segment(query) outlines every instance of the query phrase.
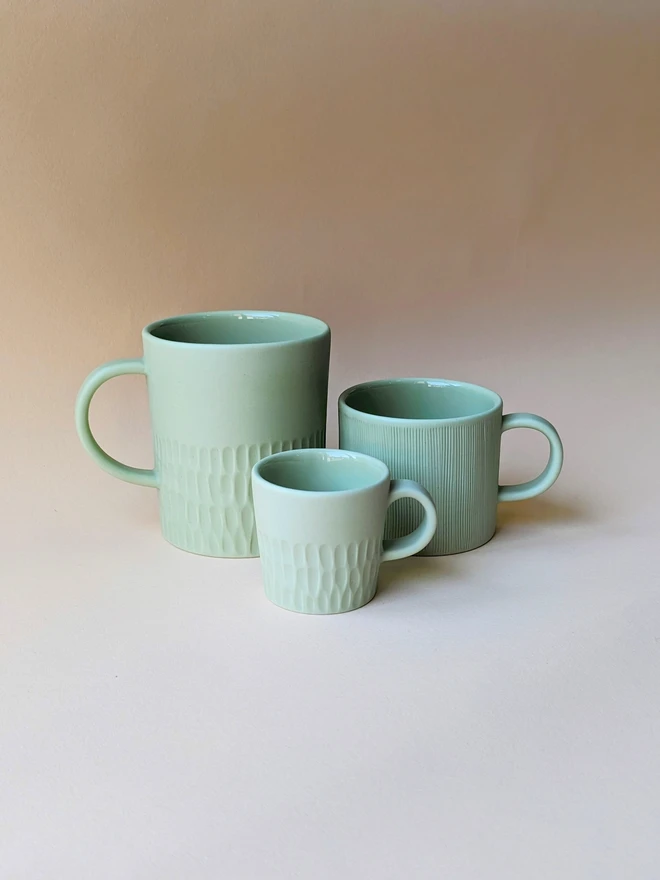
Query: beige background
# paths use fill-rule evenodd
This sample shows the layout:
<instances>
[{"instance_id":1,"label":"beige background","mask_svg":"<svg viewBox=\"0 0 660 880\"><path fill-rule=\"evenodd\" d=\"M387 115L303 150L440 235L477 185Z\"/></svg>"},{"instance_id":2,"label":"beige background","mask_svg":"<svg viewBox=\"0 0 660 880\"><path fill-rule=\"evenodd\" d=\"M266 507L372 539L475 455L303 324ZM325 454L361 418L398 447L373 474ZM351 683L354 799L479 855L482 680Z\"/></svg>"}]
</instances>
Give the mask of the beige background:
<instances>
[{"instance_id":1,"label":"beige background","mask_svg":"<svg viewBox=\"0 0 660 880\"><path fill-rule=\"evenodd\" d=\"M175 878L366 877L657 877L658 748L658 601L660 302L660 9L655 2L277 2L5 2L0 3L0 250L3 518L0 540L2 679L0 878ZM86 458L73 433L73 400L84 375L103 359L139 355L140 327L156 318L184 311L236 307L291 309L319 315L334 328L329 439L336 439L335 395L353 381L384 375L430 375L479 381L502 393L507 410L536 410L557 424L568 458L558 485L539 501L502 507L500 535L487 548L460 558L395 564L384 573L382 595L362 612L325 622L279 613L260 596L258 564L202 560L172 551L159 538L155 493L115 482ZM143 382L124 378L105 386L94 405L94 426L109 451L135 465L150 464L150 437ZM530 478L543 464L543 438L515 431L503 441L503 479Z\"/></svg>"}]
</instances>

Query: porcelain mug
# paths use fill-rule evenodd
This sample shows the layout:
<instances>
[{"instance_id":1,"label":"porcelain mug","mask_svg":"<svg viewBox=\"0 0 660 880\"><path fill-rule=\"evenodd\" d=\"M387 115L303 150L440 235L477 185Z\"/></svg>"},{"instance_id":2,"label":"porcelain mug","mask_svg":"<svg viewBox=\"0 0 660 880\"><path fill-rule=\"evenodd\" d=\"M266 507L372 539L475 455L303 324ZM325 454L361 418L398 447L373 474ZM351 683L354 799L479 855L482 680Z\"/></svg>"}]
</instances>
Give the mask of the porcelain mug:
<instances>
[{"instance_id":1,"label":"porcelain mug","mask_svg":"<svg viewBox=\"0 0 660 880\"><path fill-rule=\"evenodd\" d=\"M190 314L158 321L142 330L144 358L113 361L95 369L83 383L76 404L76 427L84 447L102 468L122 480L158 489L162 532L167 541L184 550L209 556L242 557L258 555L250 479L252 466L262 457L281 450L323 446L325 441L330 338L329 326L316 318L289 313L262 311L227 311ZM139 469L119 463L100 448L89 427L89 406L94 393L107 379L126 374L146 374L154 444L154 469Z\"/></svg>"},{"instance_id":2,"label":"porcelain mug","mask_svg":"<svg viewBox=\"0 0 660 880\"><path fill-rule=\"evenodd\" d=\"M480 386L448 380L404 378L369 382L351 387L342 393L339 400L340 447L373 455L383 460L395 478L408 478L418 481L428 489L436 504L442 527L421 555L441 555L459 553L476 548L490 540L495 533L498 502L528 499L548 490L558 477L563 463L562 443L555 428L540 416L527 413L503 414L502 400L496 393ZM544 433L550 444L549 460L543 473L535 479L518 485L498 486L501 433L514 428L530 428ZM414 528L418 520L418 511L409 502L400 502L389 513L384 535L391 539Z\"/></svg>"},{"instance_id":3,"label":"porcelain mug","mask_svg":"<svg viewBox=\"0 0 660 880\"><path fill-rule=\"evenodd\" d=\"M375 596L380 563L415 554L430 542L437 527L436 509L429 494L422 486L409 480L391 480L386 464L369 456L340 450L308 449L280 453L261 460L253 469L253 492L259 544L266 596L275 604L289 610L307 613L328 614L354 610L368 603ZM387 507L401 498L414 499L421 512L421 521L409 535L383 542L383 534Z\"/></svg>"}]
</instances>

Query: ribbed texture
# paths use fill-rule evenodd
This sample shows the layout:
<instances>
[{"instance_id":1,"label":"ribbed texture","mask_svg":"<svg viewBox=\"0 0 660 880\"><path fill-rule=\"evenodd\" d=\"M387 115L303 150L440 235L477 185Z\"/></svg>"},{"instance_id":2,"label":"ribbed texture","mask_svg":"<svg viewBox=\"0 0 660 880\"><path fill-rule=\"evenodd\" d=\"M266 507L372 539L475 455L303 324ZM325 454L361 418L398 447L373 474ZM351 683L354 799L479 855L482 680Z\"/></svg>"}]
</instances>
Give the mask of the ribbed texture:
<instances>
[{"instance_id":1,"label":"ribbed texture","mask_svg":"<svg viewBox=\"0 0 660 880\"><path fill-rule=\"evenodd\" d=\"M289 610L307 613L329 614L355 610L368 602L375 596L382 548L382 538L376 536L357 542L337 546L306 544L295 544L259 533L259 542L266 596L274 603Z\"/></svg>"},{"instance_id":2,"label":"ribbed texture","mask_svg":"<svg viewBox=\"0 0 660 880\"><path fill-rule=\"evenodd\" d=\"M488 541L494 534L496 522L501 417L498 412L479 420L435 425L399 425L370 423L342 413L340 446L345 449L366 453L382 460L388 465L393 478L413 479L425 486L434 499L438 512L438 531L431 542L419 555L444 555L473 549ZM421 507L413 501L407 499L395 502L390 508L386 521L385 538L395 538L410 533L421 521Z\"/></svg>"},{"instance_id":3,"label":"ribbed texture","mask_svg":"<svg viewBox=\"0 0 660 880\"><path fill-rule=\"evenodd\" d=\"M210 448L193 446L157 436L155 440L155 461L159 478L161 527L166 539L182 549L204 555L222 557L246 557L259 555L251 491L251 470L256 462L268 455L285 450L324 446L326 430L320 429L308 437L299 439L268 441L259 444L243 445L236 448Z\"/></svg>"}]
</instances>

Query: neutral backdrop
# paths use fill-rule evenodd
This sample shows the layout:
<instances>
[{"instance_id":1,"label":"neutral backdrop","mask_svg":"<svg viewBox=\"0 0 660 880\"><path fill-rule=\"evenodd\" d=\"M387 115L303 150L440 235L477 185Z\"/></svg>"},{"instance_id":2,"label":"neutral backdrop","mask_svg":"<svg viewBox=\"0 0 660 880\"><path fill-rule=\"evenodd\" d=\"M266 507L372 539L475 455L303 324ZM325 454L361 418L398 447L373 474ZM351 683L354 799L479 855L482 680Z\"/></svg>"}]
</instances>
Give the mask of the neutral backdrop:
<instances>
[{"instance_id":1,"label":"neutral backdrop","mask_svg":"<svg viewBox=\"0 0 660 880\"><path fill-rule=\"evenodd\" d=\"M651 0L481 0L243 0L0 2L0 333L2 504L0 542L0 880L272 880L575 878L657 880L660 870L660 449L660 6ZM472 554L389 564L382 571L380 595L360 612L328 618L292 615L270 606L261 594L259 560L208 560L176 551L159 536L156 493L114 481L85 456L73 430L73 401L84 375L105 359L139 355L141 326L169 314L216 308L278 308L319 315L334 330L328 442L336 441L336 396L346 385L372 377L410 375L458 378L489 385L504 397L506 411L532 410L555 422L566 444L566 466L555 488L538 500L501 507L497 538ZM144 380L130 377L105 385L93 406L93 426L108 451L133 465L150 465L151 443ZM530 478L542 468L548 447L540 435L520 430L503 438L502 481Z\"/></svg>"}]
</instances>

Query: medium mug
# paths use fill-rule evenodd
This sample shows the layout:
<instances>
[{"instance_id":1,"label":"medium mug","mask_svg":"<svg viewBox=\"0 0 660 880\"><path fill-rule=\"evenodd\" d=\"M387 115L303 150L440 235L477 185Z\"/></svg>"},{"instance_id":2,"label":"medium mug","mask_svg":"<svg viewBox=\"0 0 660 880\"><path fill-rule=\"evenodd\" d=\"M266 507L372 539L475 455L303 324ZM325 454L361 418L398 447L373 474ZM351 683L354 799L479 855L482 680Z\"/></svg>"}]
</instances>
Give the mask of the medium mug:
<instances>
[{"instance_id":1,"label":"medium mug","mask_svg":"<svg viewBox=\"0 0 660 880\"><path fill-rule=\"evenodd\" d=\"M308 449L280 453L261 460L253 469L253 493L263 576L266 595L275 604L286 609L305 613L328 614L354 610L368 603L375 596L380 563L413 555L429 543L437 527L436 509L430 496L423 487L409 480L391 480L386 464L369 456L340 450ZM410 535L383 542L383 533L388 505L403 497L420 507L421 521Z\"/></svg>"},{"instance_id":2,"label":"medium mug","mask_svg":"<svg viewBox=\"0 0 660 880\"><path fill-rule=\"evenodd\" d=\"M558 477L563 463L562 443L554 427L540 416L524 413L503 415L503 404L499 395L481 386L448 380L404 378L369 382L348 388L339 398L340 447L376 456L386 463L394 477L416 480L426 487L435 501L442 527L421 555L441 555L459 553L476 548L490 540L495 533L498 502L528 499L548 490ZM544 433L550 444L549 462L541 475L529 482L508 486L498 486L501 434L513 428L530 428ZM417 509L407 502L399 502L388 514L385 537L394 538L411 530L419 519Z\"/></svg>"},{"instance_id":3,"label":"medium mug","mask_svg":"<svg viewBox=\"0 0 660 880\"><path fill-rule=\"evenodd\" d=\"M329 326L316 318L288 313L264 311L221 311L185 315L158 321L142 330L144 358L109 362L93 371L83 383L76 404L76 427L84 447L103 469L125 481L158 489L162 533L167 540L181 549L208 556L243 557L258 555L250 481L252 466L262 457L281 450L323 446L325 441L330 338ZM118 462L100 448L89 427L89 406L94 393L107 379L126 374L146 374L153 435L154 469L139 469Z\"/></svg>"}]
</instances>

